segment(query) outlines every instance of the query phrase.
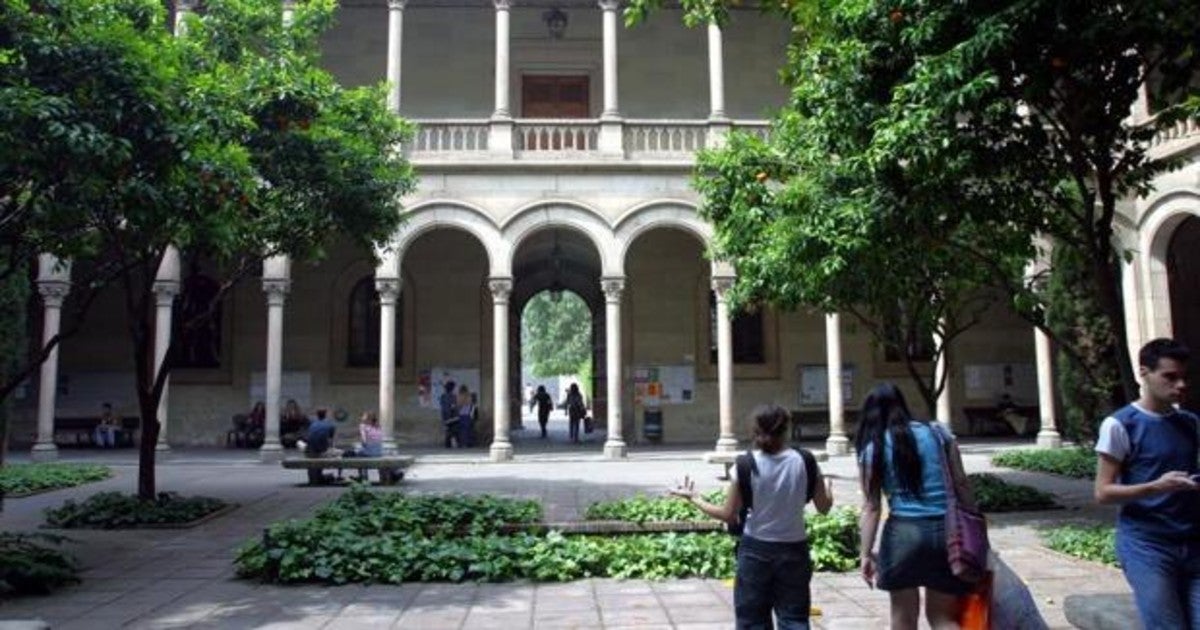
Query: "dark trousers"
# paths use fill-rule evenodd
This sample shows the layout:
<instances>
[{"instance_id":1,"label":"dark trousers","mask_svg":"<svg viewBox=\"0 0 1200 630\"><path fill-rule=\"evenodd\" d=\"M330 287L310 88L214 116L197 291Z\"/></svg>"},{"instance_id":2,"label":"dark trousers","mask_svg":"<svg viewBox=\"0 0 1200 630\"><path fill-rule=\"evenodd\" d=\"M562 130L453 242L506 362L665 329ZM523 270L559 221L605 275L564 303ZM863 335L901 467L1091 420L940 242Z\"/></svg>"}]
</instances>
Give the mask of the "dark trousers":
<instances>
[{"instance_id":1,"label":"dark trousers","mask_svg":"<svg viewBox=\"0 0 1200 630\"><path fill-rule=\"evenodd\" d=\"M780 630L808 630L811 600L810 587L813 567L806 541L792 543L766 542L743 536L739 544L734 595L736 626L737 630L769 630L777 626L771 622L773 611Z\"/></svg>"},{"instance_id":2,"label":"dark trousers","mask_svg":"<svg viewBox=\"0 0 1200 630\"><path fill-rule=\"evenodd\" d=\"M538 422L540 426L541 432L541 436L544 438L547 434L547 427L549 415L549 410L544 412L538 411Z\"/></svg>"},{"instance_id":3,"label":"dark trousers","mask_svg":"<svg viewBox=\"0 0 1200 630\"><path fill-rule=\"evenodd\" d=\"M444 429L444 444L445 448L451 448L453 444L454 440L458 438L458 420L443 423Z\"/></svg>"}]
</instances>

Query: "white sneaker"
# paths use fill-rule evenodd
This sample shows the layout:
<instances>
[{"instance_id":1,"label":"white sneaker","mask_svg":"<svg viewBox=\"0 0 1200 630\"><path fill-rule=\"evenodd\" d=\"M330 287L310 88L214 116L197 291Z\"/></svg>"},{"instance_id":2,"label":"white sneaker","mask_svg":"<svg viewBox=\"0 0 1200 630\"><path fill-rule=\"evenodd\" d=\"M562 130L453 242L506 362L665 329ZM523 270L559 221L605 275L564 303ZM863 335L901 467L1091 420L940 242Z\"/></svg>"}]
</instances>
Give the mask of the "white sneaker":
<instances>
[{"instance_id":1,"label":"white sneaker","mask_svg":"<svg viewBox=\"0 0 1200 630\"><path fill-rule=\"evenodd\" d=\"M304 440L298 440L297 439L296 444L297 449L302 451L306 450L307 444Z\"/></svg>"}]
</instances>

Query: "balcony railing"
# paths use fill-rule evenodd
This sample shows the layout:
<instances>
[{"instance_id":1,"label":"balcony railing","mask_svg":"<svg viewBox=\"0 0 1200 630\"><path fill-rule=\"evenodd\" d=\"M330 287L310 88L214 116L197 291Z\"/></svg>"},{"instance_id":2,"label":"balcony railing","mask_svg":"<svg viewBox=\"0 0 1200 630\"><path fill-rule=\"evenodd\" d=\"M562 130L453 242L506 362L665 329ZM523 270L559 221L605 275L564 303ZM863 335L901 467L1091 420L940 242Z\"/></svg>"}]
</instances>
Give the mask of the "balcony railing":
<instances>
[{"instance_id":1,"label":"balcony railing","mask_svg":"<svg viewBox=\"0 0 1200 630\"><path fill-rule=\"evenodd\" d=\"M713 124L706 120L624 120L619 122L621 147L619 157L613 149L606 153L601 146L602 121L595 119L514 119L511 124L511 147L501 148L507 141L506 135L500 146L493 147L492 125L487 119L416 119L417 131L407 150L412 160L435 162L517 160L539 160L550 159L567 161L615 158L690 163L697 151L708 146L714 138ZM765 136L770 128L765 121L733 121L718 126Z\"/></svg>"},{"instance_id":2,"label":"balcony railing","mask_svg":"<svg viewBox=\"0 0 1200 630\"><path fill-rule=\"evenodd\" d=\"M1161 130L1153 137L1150 143L1149 156L1155 158L1166 158L1182 151L1196 147L1200 142L1200 122L1190 118L1185 118L1168 127Z\"/></svg>"}]
</instances>

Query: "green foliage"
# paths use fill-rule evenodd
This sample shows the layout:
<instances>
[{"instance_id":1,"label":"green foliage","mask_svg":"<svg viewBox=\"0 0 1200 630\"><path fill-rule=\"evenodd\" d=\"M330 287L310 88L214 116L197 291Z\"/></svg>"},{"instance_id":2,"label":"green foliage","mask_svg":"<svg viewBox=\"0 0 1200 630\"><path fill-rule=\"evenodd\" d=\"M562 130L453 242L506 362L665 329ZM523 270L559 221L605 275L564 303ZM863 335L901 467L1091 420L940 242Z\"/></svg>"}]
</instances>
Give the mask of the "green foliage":
<instances>
[{"instance_id":1,"label":"green foliage","mask_svg":"<svg viewBox=\"0 0 1200 630\"><path fill-rule=\"evenodd\" d=\"M1065 526L1052 529L1041 533L1047 547L1056 551L1087 560L1101 563L1115 567L1119 566L1115 551L1115 528L1109 525L1083 527L1079 526Z\"/></svg>"},{"instance_id":2,"label":"green foliage","mask_svg":"<svg viewBox=\"0 0 1200 630\"><path fill-rule=\"evenodd\" d=\"M1001 512L1024 511L1052 509L1058 507L1052 495L1030 486L1006 482L994 474L980 473L972 473L969 477L976 502L981 511L994 513Z\"/></svg>"},{"instance_id":3,"label":"green foliage","mask_svg":"<svg viewBox=\"0 0 1200 630\"><path fill-rule=\"evenodd\" d=\"M534 502L486 497L450 496L411 497L354 488L307 520L273 524L262 539L249 542L240 549L236 562L239 576L277 582L366 582L399 583L407 581L508 581L513 580L566 581L591 577L637 578L731 577L734 569L733 538L723 533L641 534L610 537L523 532L501 535L500 524L534 523L541 517L540 506ZM849 510L810 520L810 536L819 570L843 570L853 566L856 550L855 516ZM629 503L615 502L594 509L611 519L623 514L644 519L675 518L671 508L647 506L655 500L641 497ZM662 499L657 501L687 507L678 501Z\"/></svg>"},{"instance_id":4,"label":"green foliage","mask_svg":"<svg viewBox=\"0 0 1200 630\"><path fill-rule=\"evenodd\" d=\"M218 499L206 497L182 497L175 493L160 492L153 501L144 501L133 495L128 495L117 492L98 493L79 503L69 499L61 507L45 509L47 526L58 528L119 529L158 524L181 524L193 521L225 507L226 503Z\"/></svg>"},{"instance_id":5,"label":"green foliage","mask_svg":"<svg viewBox=\"0 0 1200 630\"><path fill-rule=\"evenodd\" d=\"M60 544L68 539L50 534L22 534L0 531L0 595L46 594L57 587L79 582L77 564L73 558L50 546Z\"/></svg>"},{"instance_id":6,"label":"green foliage","mask_svg":"<svg viewBox=\"0 0 1200 630\"><path fill-rule=\"evenodd\" d=\"M631 498L593 503L585 510L584 519L589 520L613 520L639 523L673 521L703 521L709 519L686 501L675 498L654 497L639 494ZM717 490L704 494L703 498L710 502L719 504L724 502L724 491Z\"/></svg>"},{"instance_id":7,"label":"green foliage","mask_svg":"<svg viewBox=\"0 0 1200 630\"><path fill-rule=\"evenodd\" d=\"M590 363L592 356L592 327L591 314L585 302L573 292L564 291L556 303L548 290L536 295L528 301L522 315L522 356L534 376L543 377L581 373Z\"/></svg>"},{"instance_id":8,"label":"green foliage","mask_svg":"<svg viewBox=\"0 0 1200 630\"><path fill-rule=\"evenodd\" d=\"M9 495L20 495L76 486L109 478L113 474L108 467L93 464L51 463L35 463L31 464L10 464L0 468L0 492Z\"/></svg>"},{"instance_id":9,"label":"green foliage","mask_svg":"<svg viewBox=\"0 0 1200 630\"><path fill-rule=\"evenodd\" d=\"M1023 449L1009 450L998 453L991 458L993 465L1023 470L1056 474L1074 478L1085 479L1094 477L1096 466L1096 455L1085 448L1063 448L1059 449Z\"/></svg>"},{"instance_id":10,"label":"green foliage","mask_svg":"<svg viewBox=\"0 0 1200 630\"><path fill-rule=\"evenodd\" d=\"M1114 408L1113 392L1119 391L1120 376L1115 366L1118 339L1095 294L1086 283L1089 273L1087 261L1077 247L1067 242L1059 242L1052 252L1055 273L1046 282L1046 323L1056 338L1074 350L1074 356L1063 353L1057 355L1055 374L1063 405L1061 430L1068 439L1083 444L1093 444L1100 422Z\"/></svg>"}]
</instances>

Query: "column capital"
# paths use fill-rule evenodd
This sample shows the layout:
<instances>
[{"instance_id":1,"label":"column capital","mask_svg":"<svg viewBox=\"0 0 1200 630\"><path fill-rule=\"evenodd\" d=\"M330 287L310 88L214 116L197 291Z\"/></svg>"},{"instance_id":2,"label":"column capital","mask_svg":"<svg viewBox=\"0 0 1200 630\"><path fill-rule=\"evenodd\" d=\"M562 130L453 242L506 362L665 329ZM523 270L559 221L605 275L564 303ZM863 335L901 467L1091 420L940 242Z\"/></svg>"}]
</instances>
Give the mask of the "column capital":
<instances>
[{"instance_id":1,"label":"column capital","mask_svg":"<svg viewBox=\"0 0 1200 630\"><path fill-rule=\"evenodd\" d=\"M493 3L496 10L501 11L506 11L511 9L512 4L512 0L493 0Z\"/></svg>"},{"instance_id":2,"label":"column capital","mask_svg":"<svg viewBox=\"0 0 1200 630\"><path fill-rule=\"evenodd\" d=\"M398 278L376 278L375 283L375 287L380 297L381 304L386 304L390 305L394 304L398 298L402 288L402 280Z\"/></svg>"},{"instance_id":3,"label":"column capital","mask_svg":"<svg viewBox=\"0 0 1200 630\"><path fill-rule=\"evenodd\" d=\"M163 280L154 282L152 288L155 296L157 306L170 306L180 291L180 283L176 281Z\"/></svg>"},{"instance_id":4,"label":"column capital","mask_svg":"<svg viewBox=\"0 0 1200 630\"><path fill-rule=\"evenodd\" d=\"M175 7L177 12L190 12L194 11L198 3L198 0L175 0Z\"/></svg>"},{"instance_id":5,"label":"column capital","mask_svg":"<svg viewBox=\"0 0 1200 630\"><path fill-rule=\"evenodd\" d=\"M262 284L263 290L267 297L268 305L283 305L290 290L290 280L282 279L263 279Z\"/></svg>"},{"instance_id":6,"label":"column capital","mask_svg":"<svg viewBox=\"0 0 1200 630\"><path fill-rule=\"evenodd\" d=\"M388 0L387 2L389 10L397 11L401 11L405 9L408 0Z\"/></svg>"},{"instance_id":7,"label":"column capital","mask_svg":"<svg viewBox=\"0 0 1200 630\"><path fill-rule=\"evenodd\" d=\"M488 288L492 295L494 304L500 304L507 303L511 294L513 286L513 282L511 278L489 278L488 283Z\"/></svg>"},{"instance_id":8,"label":"column capital","mask_svg":"<svg viewBox=\"0 0 1200 630\"><path fill-rule=\"evenodd\" d=\"M722 301L726 300L729 293L732 289L737 279L733 276L714 276L711 280L711 287L716 296L717 300Z\"/></svg>"},{"instance_id":9,"label":"column capital","mask_svg":"<svg viewBox=\"0 0 1200 630\"><path fill-rule=\"evenodd\" d=\"M38 291L42 298L45 306L50 307L61 307L70 290L70 283L62 281L49 281L41 280L37 282Z\"/></svg>"},{"instance_id":10,"label":"column capital","mask_svg":"<svg viewBox=\"0 0 1200 630\"><path fill-rule=\"evenodd\" d=\"M625 286L625 278L614 276L612 277L605 277L601 278L601 287L606 297L606 301L610 303L619 303L621 299Z\"/></svg>"},{"instance_id":11,"label":"column capital","mask_svg":"<svg viewBox=\"0 0 1200 630\"><path fill-rule=\"evenodd\" d=\"M620 2L619 0L598 0L598 4L599 8L603 11L615 11L619 8Z\"/></svg>"}]
</instances>

